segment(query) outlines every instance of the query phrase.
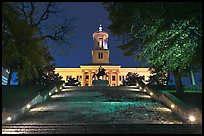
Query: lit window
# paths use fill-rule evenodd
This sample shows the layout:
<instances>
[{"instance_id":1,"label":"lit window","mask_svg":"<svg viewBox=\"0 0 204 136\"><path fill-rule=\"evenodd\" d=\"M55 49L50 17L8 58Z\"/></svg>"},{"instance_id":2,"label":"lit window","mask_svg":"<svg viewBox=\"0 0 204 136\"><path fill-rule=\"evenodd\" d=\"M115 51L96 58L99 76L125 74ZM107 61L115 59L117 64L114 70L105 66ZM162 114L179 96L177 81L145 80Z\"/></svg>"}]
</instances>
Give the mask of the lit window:
<instances>
[{"instance_id":1,"label":"lit window","mask_svg":"<svg viewBox=\"0 0 204 136\"><path fill-rule=\"evenodd\" d=\"M112 81L115 81L115 76L112 76Z\"/></svg>"},{"instance_id":2,"label":"lit window","mask_svg":"<svg viewBox=\"0 0 204 136\"><path fill-rule=\"evenodd\" d=\"M99 38L99 48L102 48L103 46L103 39L101 38Z\"/></svg>"}]
</instances>

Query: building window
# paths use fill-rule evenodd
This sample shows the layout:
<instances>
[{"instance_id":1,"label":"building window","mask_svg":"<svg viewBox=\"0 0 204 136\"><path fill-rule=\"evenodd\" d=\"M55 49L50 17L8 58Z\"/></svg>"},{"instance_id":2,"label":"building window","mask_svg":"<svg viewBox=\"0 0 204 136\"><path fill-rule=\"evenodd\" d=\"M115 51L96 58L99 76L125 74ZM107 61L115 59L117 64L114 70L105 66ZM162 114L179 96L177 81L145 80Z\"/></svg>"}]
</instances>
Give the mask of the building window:
<instances>
[{"instance_id":1,"label":"building window","mask_svg":"<svg viewBox=\"0 0 204 136\"><path fill-rule=\"evenodd\" d=\"M86 81L88 81L89 77L90 76L86 75Z\"/></svg>"},{"instance_id":2,"label":"building window","mask_svg":"<svg viewBox=\"0 0 204 136\"><path fill-rule=\"evenodd\" d=\"M98 53L98 59L100 59L100 53Z\"/></svg>"},{"instance_id":3,"label":"building window","mask_svg":"<svg viewBox=\"0 0 204 136\"><path fill-rule=\"evenodd\" d=\"M100 52L98 54L98 59L103 59L103 54L104 53Z\"/></svg>"},{"instance_id":4,"label":"building window","mask_svg":"<svg viewBox=\"0 0 204 136\"><path fill-rule=\"evenodd\" d=\"M119 81L123 80L122 79L121 75L120 77L119 75Z\"/></svg>"},{"instance_id":5,"label":"building window","mask_svg":"<svg viewBox=\"0 0 204 136\"><path fill-rule=\"evenodd\" d=\"M99 38L99 48L102 48L103 46L103 39L101 38Z\"/></svg>"},{"instance_id":6,"label":"building window","mask_svg":"<svg viewBox=\"0 0 204 136\"><path fill-rule=\"evenodd\" d=\"M115 76L112 76L112 81L115 81Z\"/></svg>"}]
</instances>

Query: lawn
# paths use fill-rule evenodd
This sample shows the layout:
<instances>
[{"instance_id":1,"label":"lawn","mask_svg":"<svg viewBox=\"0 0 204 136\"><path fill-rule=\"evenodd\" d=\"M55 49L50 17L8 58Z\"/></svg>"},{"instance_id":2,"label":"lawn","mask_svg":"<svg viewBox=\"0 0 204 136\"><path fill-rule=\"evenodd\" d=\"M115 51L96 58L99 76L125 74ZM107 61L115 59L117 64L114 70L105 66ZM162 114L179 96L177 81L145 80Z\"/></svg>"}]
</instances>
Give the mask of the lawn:
<instances>
[{"instance_id":1,"label":"lawn","mask_svg":"<svg viewBox=\"0 0 204 136\"><path fill-rule=\"evenodd\" d=\"M2 108L7 107L5 108L12 109L16 109L20 108L30 101L36 96L38 95L38 93L46 89L47 90L54 86L52 85L42 86L34 87L36 86L27 85L21 86L17 85L19 86L2 86Z\"/></svg>"},{"instance_id":2,"label":"lawn","mask_svg":"<svg viewBox=\"0 0 204 136\"><path fill-rule=\"evenodd\" d=\"M200 109L201 113L202 111L202 85L192 86L183 86L184 88L184 93L181 95L176 94L176 89L175 85L151 85L148 87L152 87L151 88L158 91L159 92L168 92L172 94L178 98L185 103L192 107L196 107Z\"/></svg>"},{"instance_id":3,"label":"lawn","mask_svg":"<svg viewBox=\"0 0 204 136\"><path fill-rule=\"evenodd\" d=\"M192 107L196 107L199 108L199 109L202 113L202 91L201 93L190 91L186 92L185 92L181 95L179 95L175 93L170 93L172 94L178 98L185 103Z\"/></svg>"}]
</instances>

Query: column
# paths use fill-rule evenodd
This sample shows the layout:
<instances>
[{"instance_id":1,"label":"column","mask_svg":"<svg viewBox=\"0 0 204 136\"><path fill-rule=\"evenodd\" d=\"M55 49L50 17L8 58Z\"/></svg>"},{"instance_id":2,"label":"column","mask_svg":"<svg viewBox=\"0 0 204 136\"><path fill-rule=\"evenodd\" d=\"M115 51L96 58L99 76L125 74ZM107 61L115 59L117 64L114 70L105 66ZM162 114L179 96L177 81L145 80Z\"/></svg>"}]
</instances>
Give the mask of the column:
<instances>
[{"instance_id":1,"label":"column","mask_svg":"<svg viewBox=\"0 0 204 136\"><path fill-rule=\"evenodd\" d=\"M119 86L119 78L118 71L116 71L116 86Z\"/></svg>"},{"instance_id":2,"label":"column","mask_svg":"<svg viewBox=\"0 0 204 136\"><path fill-rule=\"evenodd\" d=\"M109 81L110 86L112 86L112 71L110 69L110 74L109 79L110 83Z\"/></svg>"},{"instance_id":3,"label":"column","mask_svg":"<svg viewBox=\"0 0 204 136\"><path fill-rule=\"evenodd\" d=\"M88 73L89 77L88 85L91 86L92 82L91 71L90 69Z\"/></svg>"},{"instance_id":4,"label":"column","mask_svg":"<svg viewBox=\"0 0 204 136\"><path fill-rule=\"evenodd\" d=\"M82 71L82 80L81 85L84 86L85 86L85 73L86 72Z\"/></svg>"}]
</instances>

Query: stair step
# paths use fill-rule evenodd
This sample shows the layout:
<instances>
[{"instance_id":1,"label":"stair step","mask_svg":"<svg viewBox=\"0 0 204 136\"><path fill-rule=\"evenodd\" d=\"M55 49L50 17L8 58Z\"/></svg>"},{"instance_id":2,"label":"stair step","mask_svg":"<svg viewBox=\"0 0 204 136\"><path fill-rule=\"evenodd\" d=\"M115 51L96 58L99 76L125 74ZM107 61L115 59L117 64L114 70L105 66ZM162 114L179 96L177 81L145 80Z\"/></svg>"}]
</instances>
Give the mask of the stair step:
<instances>
[{"instance_id":1,"label":"stair step","mask_svg":"<svg viewBox=\"0 0 204 136\"><path fill-rule=\"evenodd\" d=\"M173 125L169 125L149 124L131 124L103 125L68 125L58 124L55 124L51 125L6 125L2 126L2 134L16 134L14 133L23 134L72 134L70 133L77 134L98 133L98 134L102 133L106 134L108 133L117 134L121 133L126 134L130 133L135 134L186 134L202 134L202 126L200 125L191 124Z\"/></svg>"}]
</instances>

